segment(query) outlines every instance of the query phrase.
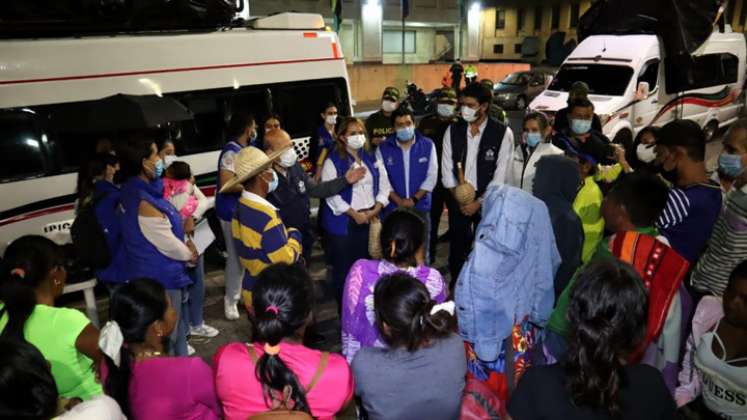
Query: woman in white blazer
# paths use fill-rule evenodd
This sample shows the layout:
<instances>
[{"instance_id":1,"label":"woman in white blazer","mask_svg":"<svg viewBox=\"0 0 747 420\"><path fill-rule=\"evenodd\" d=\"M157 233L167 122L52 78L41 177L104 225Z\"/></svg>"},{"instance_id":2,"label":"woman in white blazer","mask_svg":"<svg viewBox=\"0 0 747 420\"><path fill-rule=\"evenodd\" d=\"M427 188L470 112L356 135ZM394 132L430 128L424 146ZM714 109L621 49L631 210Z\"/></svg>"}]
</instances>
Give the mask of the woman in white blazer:
<instances>
[{"instance_id":1,"label":"woman in white blazer","mask_svg":"<svg viewBox=\"0 0 747 420\"><path fill-rule=\"evenodd\" d=\"M532 193L533 189L533 182L536 170L536 164L541 157L548 155L562 155L563 151L551 143L551 138L552 128L549 123L547 116L540 112L531 112L524 117L522 134L519 141L517 141L514 150L512 162L507 178L508 184Z\"/></svg>"}]
</instances>

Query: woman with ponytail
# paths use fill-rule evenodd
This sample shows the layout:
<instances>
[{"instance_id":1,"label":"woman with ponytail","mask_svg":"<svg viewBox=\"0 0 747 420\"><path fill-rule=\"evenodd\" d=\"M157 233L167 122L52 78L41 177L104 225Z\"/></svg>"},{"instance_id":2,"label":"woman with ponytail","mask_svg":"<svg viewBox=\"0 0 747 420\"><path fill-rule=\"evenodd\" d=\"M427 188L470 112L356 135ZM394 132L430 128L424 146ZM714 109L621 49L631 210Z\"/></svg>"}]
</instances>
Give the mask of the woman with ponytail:
<instances>
[{"instance_id":1,"label":"woman with ponytail","mask_svg":"<svg viewBox=\"0 0 747 420\"><path fill-rule=\"evenodd\" d=\"M6 250L0 270L0 336L27 341L38 348L51 365L52 374L61 397L87 400L102 393L101 387L96 381L93 365L102 359L97 345L99 333L82 312L75 309L54 307L55 299L61 295L67 278L63 253L55 243L45 237L28 235L13 241Z\"/></svg>"},{"instance_id":2,"label":"woman with ponytail","mask_svg":"<svg viewBox=\"0 0 747 420\"><path fill-rule=\"evenodd\" d=\"M356 383L356 394L360 397L370 420L397 419L409 419L450 420L459 418L467 368L463 341L456 333L456 321L454 317L454 302L439 304L432 300L426 286L420 281L407 274L400 272L382 277L375 286L374 299L376 323L388 348L363 348L357 354L352 365Z\"/></svg>"},{"instance_id":3,"label":"woman with ponytail","mask_svg":"<svg viewBox=\"0 0 747 420\"><path fill-rule=\"evenodd\" d=\"M253 344L233 343L221 348L215 356L213 365L218 396L222 403L225 420L244 420L251 416L278 409L304 412L320 420L331 419L349 403L353 395L353 381L349 366L341 356L315 350L302 346L304 333L312 318L313 287L310 278L302 266L296 265L276 264L262 271L254 288L253 299L255 335Z\"/></svg>"},{"instance_id":4,"label":"woman with ponytail","mask_svg":"<svg viewBox=\"0 0 747 420\"><path fill-rule=\"evenodd\" d=\"M579 273L571 291L568 315L571 331L567 359L564 363L529 368L522 377L508 405L508 412L513 420L549 419L673 419L676 407L660 373L656 368L646 365L629 365L625 362L645 336L648 311L648 296L642 280L631 266L614 259L604 259L591 262Z\"/></svg>"},{"instance_id":5,"label":"woman with ponytail","mask_svg":"<svg viewBox=\"0 0 747 420\"><path fill-rule=\"evenodd\" d=\"M110 321L102 328L99 344L105 356L105 368L102 375L105 392L117 401L128 418L136 420L183 419L208 420L220 418L220 408L216 397L211 368L200 357L168 357L169 336L176 327L177 315L164 287L154 280L142 278L131 281L123 285L114 292L110 301Z\"/></svg>"},{"instance_id":6,"label":"woman with ponytail","mask_svg":"<svg viewBox=\"0 0 747 420\"><path fill-rule=\"evenodd\" d=\"M375 324L374 302L374 287L382 276L396 272L404 272L417 279L425 285L430 295L437 303L441 303L446 299L447 287L439 271L425 265L425 251L426 225L422 218L414 211L402 208L394 211L383 222L380 240L383 256L383 260L358 260L350 269L345 285L342 304L342 353L350 363L360 349L366 347L385 347L384 343Z\"/></svg>"}]
</instances>

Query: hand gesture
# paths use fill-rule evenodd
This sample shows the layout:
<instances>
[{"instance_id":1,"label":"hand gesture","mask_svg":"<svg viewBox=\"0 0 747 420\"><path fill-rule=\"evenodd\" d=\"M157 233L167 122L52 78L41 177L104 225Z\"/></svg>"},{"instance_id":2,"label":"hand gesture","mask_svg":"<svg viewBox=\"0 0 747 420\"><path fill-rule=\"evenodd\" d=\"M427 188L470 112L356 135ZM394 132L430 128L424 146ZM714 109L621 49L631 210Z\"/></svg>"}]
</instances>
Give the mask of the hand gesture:
<instances>
[{"instance_id":1,"label":"hand gesture","mask_svg":"<svg viewBox=\"0 0 747 420\"><path fill-rule=\"evenodd\" d=\"M347 183L351 185L356 183L361 180L365 176L366 172L366 168L362 166L355 168L350 168L347 172L345 176Z\"/></svg>"}]
</instances>

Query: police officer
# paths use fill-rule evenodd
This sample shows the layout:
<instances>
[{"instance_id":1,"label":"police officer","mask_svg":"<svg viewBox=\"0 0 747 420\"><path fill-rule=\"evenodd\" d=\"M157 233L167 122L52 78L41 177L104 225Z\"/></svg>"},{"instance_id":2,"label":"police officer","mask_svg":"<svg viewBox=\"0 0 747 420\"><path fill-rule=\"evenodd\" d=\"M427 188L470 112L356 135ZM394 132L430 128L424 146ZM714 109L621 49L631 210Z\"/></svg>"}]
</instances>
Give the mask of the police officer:
<instances>
[{"instance_id":1,"label":"police officer","mask_svg":"<svg viewBox=\"0 0 747 420\"><path fill-rule=\"evenodd\" d=\"M399 89L392 87L386 87L382 95L382 100L381 109L368 117L365 122L365 127L372 145L377 148L388 136L394 134L394 130L391 119L392 113L399 107L400 95Z\"/></svg>"},{"instance_id":2,"label":"police officer","mask_svg":"<svg viewBox=\"0 0 747 420\"><path fill-rule=\"evenodd\" d=\"M457 121L456 113L457 95L453 89L447 88L439 91L436 101L436 113L430 115L422 119L418 126L418 131L426 137L431 139L435 146L438 161L440 164L443 150L443 140L444 134L450 125ZM430 224L430 241L429 245L430 257L430 261L435 261L439 227L440 222L443 211L450 194L448 190L443 187L439 176L436 185L433 190L431 198Z\"/></svg>"},{"instance_id":3,"label":"police officer","mask_svg":"<svg viewBox=\"0 0 747 420\"><path fill-rule=\"evenodd\" d=\"M310 219L310 198L326 198L337 194L346 187L362 179L366 172L365 168L350 169L344 176L327 182L317 183L305 172L297 160L297 155L293 147L289 147L274 163L273 166L279 178L278 187L268 195L267 200L279 209L280 216L286 227L294 228L300 231L302 235L303 256L307 265L309 263L314 240L314 233ZM265 134L265 150L268 155L275 151L284 149L292 143L289 134L281 129L274 129Z\"/></svg>"}]
</instances>

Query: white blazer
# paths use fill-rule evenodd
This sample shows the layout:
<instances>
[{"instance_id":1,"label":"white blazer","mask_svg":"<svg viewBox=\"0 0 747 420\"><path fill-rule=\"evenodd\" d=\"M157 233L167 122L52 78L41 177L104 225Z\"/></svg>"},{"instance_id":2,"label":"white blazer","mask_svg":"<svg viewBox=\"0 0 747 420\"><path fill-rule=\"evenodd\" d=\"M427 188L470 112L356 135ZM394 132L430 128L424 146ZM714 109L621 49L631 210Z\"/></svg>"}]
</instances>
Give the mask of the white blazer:
<instances>
[{"instance_id":1,"label":"white blazer","mask_svg":"<svg viewBox=\"0 0 747 420\"><path fill-rule=\"evenodd\" d=\"M551 155L561 155L565 153L562 150L548 142L549 143L540 143L532 153L528 156L526 166L524 154L522 150L522 144L518 143L514 146L514 151L507 179L509 185L522 189L530 193L533 193L533 182L536 171L536 164L541 157Z\"/></svg>"}]
</instances>

